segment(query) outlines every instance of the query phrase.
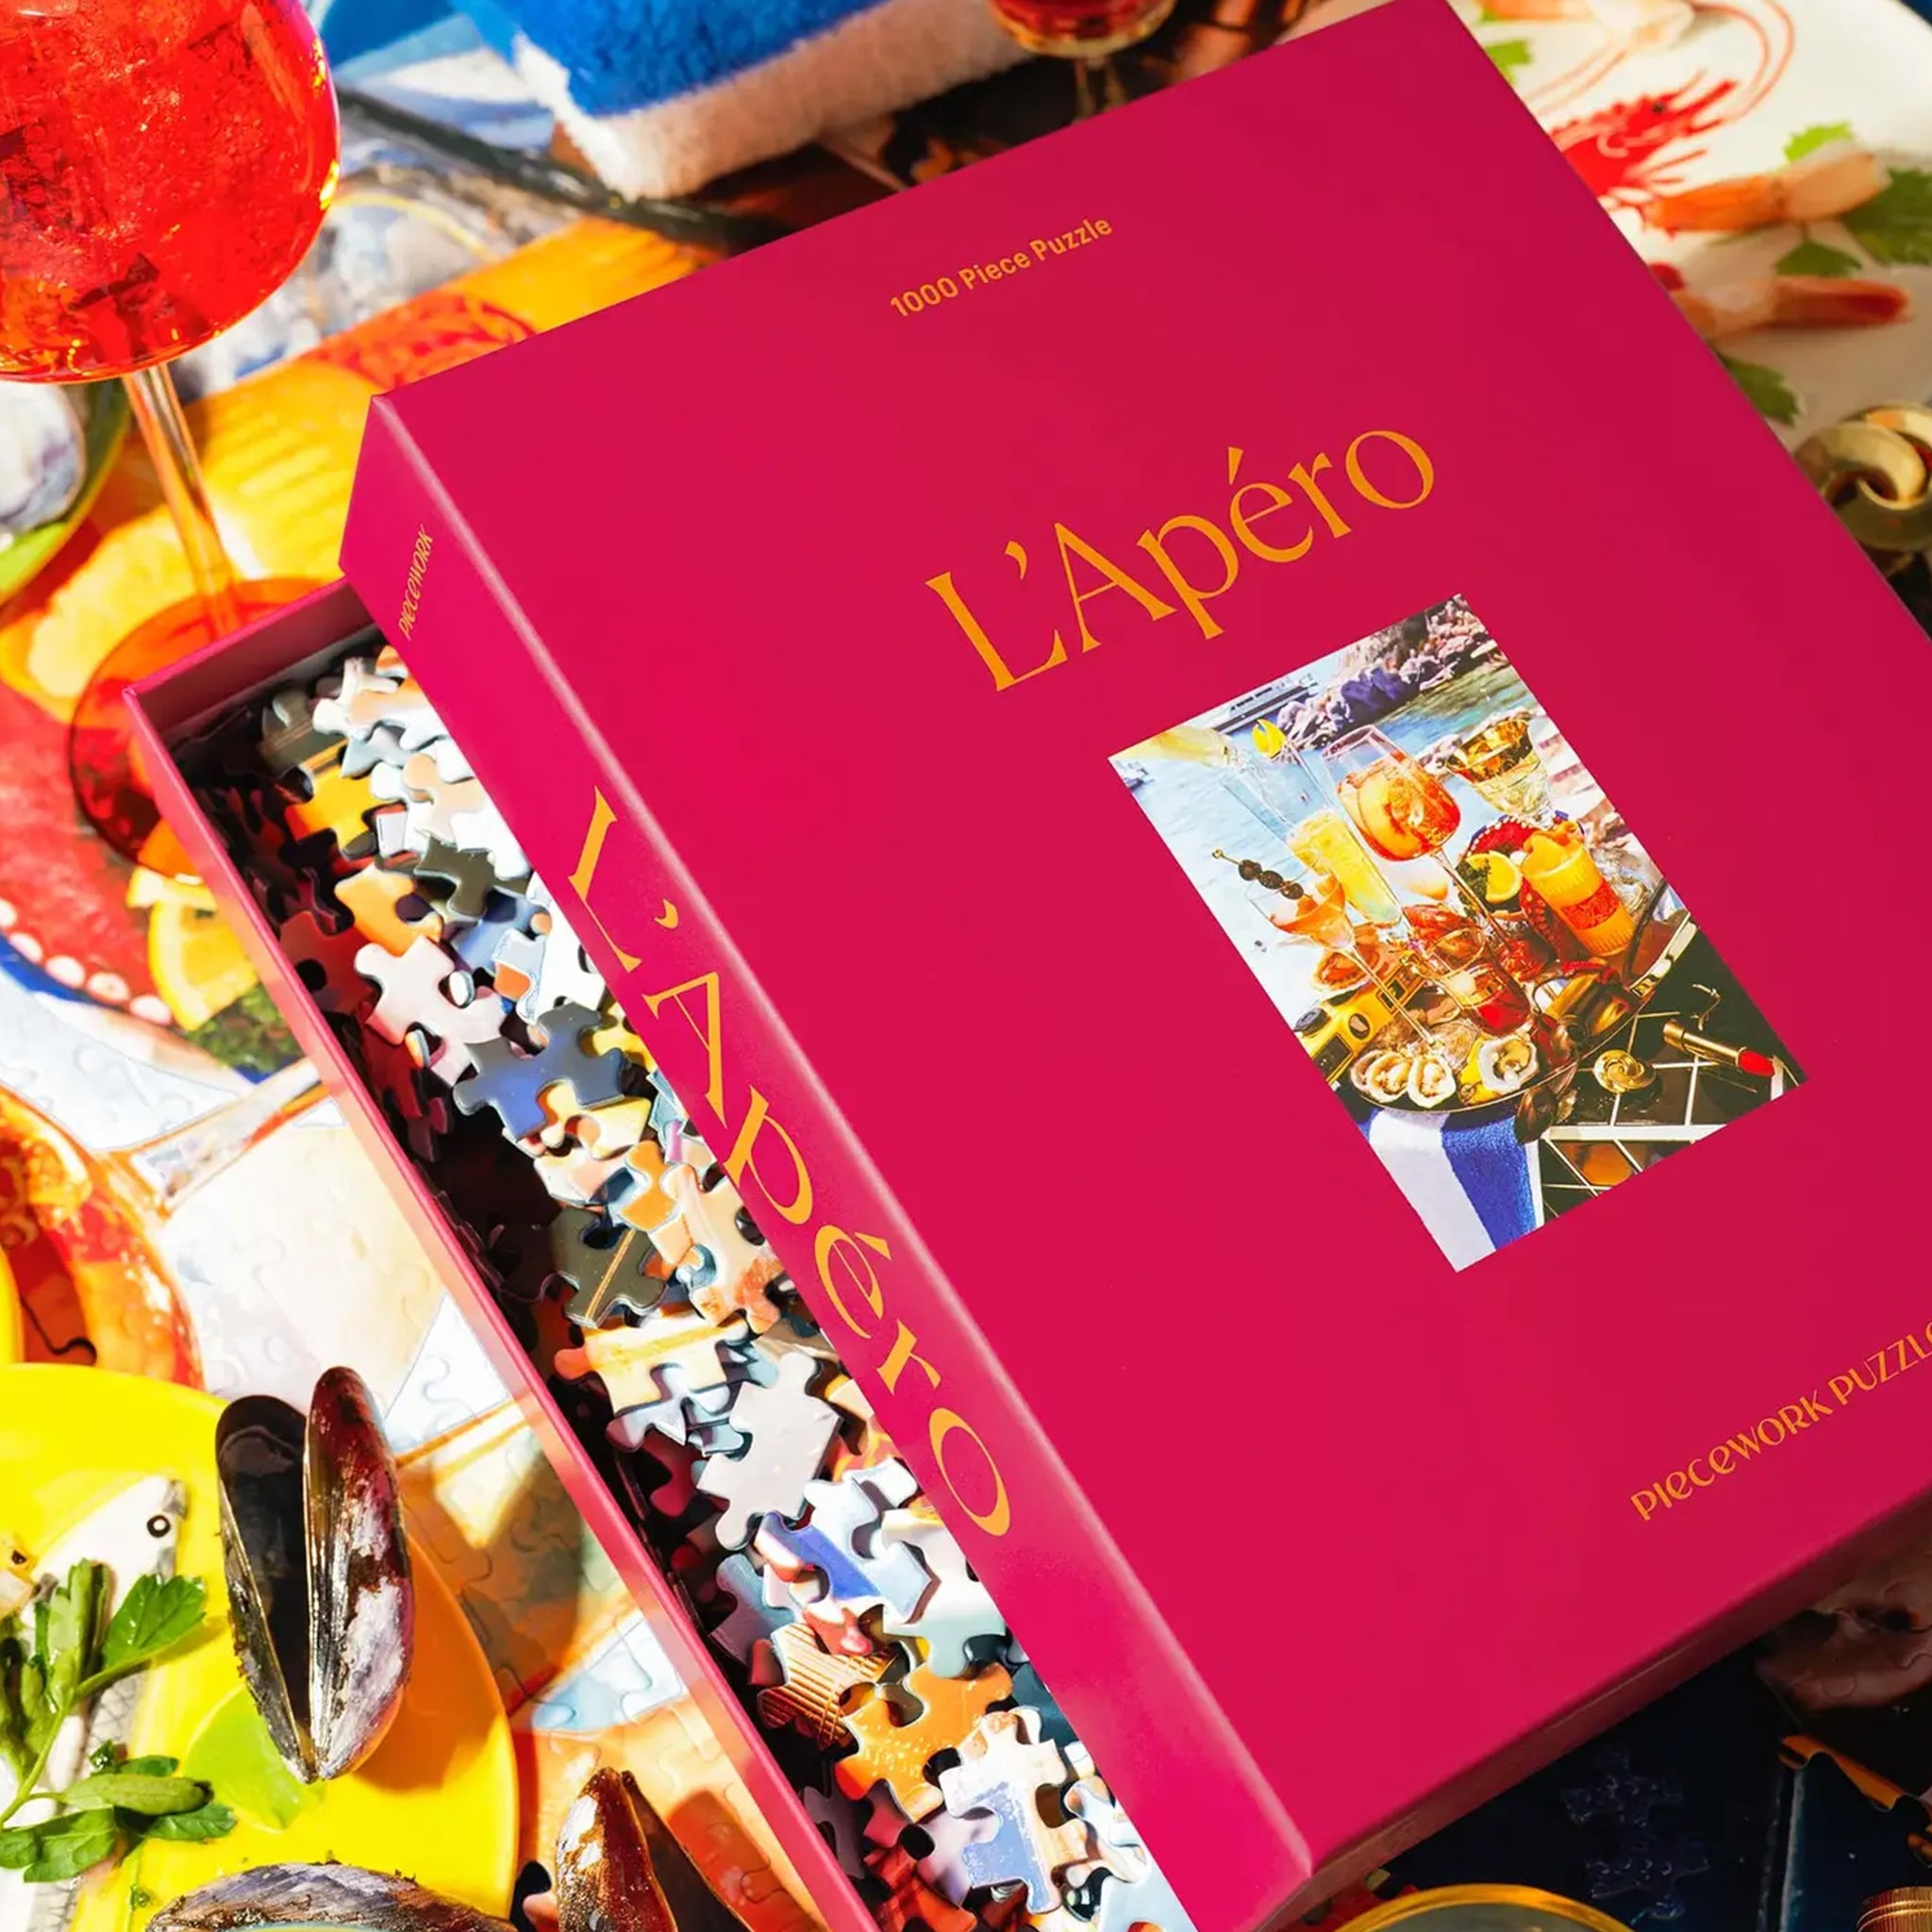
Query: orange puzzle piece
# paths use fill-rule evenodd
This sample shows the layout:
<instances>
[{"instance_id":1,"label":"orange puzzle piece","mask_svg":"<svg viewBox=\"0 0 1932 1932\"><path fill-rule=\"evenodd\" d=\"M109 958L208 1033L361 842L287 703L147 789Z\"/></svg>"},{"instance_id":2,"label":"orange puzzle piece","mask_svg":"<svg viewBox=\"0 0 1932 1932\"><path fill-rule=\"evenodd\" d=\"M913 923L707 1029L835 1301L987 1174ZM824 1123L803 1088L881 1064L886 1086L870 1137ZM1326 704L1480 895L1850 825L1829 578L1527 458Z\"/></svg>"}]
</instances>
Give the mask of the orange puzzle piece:
<instances>
[{"instance_id":1,"label":"orange puzzle piece","mask_svg":"<svg viewBox=\"0 0 1932 1932\"><path fill-rule=\"evenodd\" d=\"M875 1782L885 1782L908 1817L917 1821L940 1807L941 1792L926 1777L926 1765L941 1751L955 1749L993 1705L1012 1695L1011 1678L1002 1666L988 1665L973 1677L947 1678L918 1665L908 1673L902 1683L923 1705L918 1718L898 1722L890 1697L875 1694L844 1717L844 1724L859 1746L833 1767L840 1789L847 1797L861 1799Z\"/></svg>"},{"instance_id":2,"label":"orange puzzle piece","mask_svg":"<svg viewBox=\"0 0 1932 1932\"><path fill-rule=\"evenodd\" d=\"M333 884L333 896L352 916L357 931L395 957L406 955L418 937L441 938L443 923L441 915L431 910L415 923L406 919L396 910L400 902L415 894L415 884L408 874L387 872L372 865Z\"/></svg>"}]
</instances>

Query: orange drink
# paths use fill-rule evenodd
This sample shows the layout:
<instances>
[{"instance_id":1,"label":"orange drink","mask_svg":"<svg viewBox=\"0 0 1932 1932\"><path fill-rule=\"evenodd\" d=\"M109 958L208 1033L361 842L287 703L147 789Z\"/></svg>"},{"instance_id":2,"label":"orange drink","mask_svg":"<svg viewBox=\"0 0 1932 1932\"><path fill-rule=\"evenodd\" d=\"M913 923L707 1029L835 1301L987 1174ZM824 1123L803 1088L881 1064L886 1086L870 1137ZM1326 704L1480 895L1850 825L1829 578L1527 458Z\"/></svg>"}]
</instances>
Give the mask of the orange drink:
<instances>
[{"instance_id":1,"label":"orange drink","mask_svg":"<svg viewBox=\"0 0 1932 1932\"><path fill-rule=\"evenodd\" d=\"M1635 935L1633 917L1602 874L1578 828L1568 823L1532 833L1522 856L1521 868L1524 877L1546 901L1591 955L1608 958L1625 951Z\"/></svg>"}]
</instances>

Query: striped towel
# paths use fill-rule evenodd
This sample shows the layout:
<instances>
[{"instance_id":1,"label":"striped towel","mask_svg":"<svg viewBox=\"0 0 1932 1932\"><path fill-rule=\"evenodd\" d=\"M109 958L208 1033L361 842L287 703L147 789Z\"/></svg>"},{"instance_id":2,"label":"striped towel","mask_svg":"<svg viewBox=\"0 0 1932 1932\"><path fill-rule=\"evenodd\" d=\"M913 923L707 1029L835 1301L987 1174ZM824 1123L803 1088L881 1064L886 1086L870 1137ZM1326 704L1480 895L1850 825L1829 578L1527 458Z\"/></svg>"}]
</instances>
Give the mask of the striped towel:
<instances>
[{"instance_id":1,"label":"striped towel","mask_svg":"<svg viewBox=\"0 0 1932 1932\"><path fill-rule=\"evenodd\" d=\"M688 193L724 173L903 107L1009 64L1022 56L983 0L460 0L491 38L507 20L510 58L530 92L552 111L599 175L623 193L658 195Z\"/></svg>"},{"instance_id":2,"label":"striped towel","mask_svg":"<svg viewBox=\"0 0 1932 1932\"><path fill-rule=\"evenodd\" d=\"M1442 1117L1391 1110L1375 1111L1363 1128L1371 1146L1454 1267L1460 1270L1535 1228L1537 1222L1528 1172L1529 1150L1518 1141L1510 1119L1473 1126L1457 1125Z\"/></svg>"}]
</instances>

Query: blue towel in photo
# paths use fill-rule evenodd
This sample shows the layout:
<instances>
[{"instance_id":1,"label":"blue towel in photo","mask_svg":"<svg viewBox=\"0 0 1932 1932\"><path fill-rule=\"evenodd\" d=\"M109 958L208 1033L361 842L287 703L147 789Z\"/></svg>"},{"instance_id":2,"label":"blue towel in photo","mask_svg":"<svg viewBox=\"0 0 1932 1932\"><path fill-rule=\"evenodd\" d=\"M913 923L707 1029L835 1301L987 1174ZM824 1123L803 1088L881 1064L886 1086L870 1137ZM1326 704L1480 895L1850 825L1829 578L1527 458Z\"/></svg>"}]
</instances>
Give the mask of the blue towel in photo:
<instances>
[{"instance_id":1,"label":"blue towel in photo","mask_svg":"<svg viewBox=\"0 0 1932 1932\"><path fill-rule=\"evenodd\" d=\"M885 114L1008 64L1021 55L984 0L477 0L461 2L491 39L508 25L510 57L530 91L558 120L592 166L616 189L635 195L689 193L722 174Z\"/></svg>"},{"instance_id":2,"label":"blue towel in photo","mask_svg":"<svg viewBox=\"0 0 1932 1932\"><path fill-rule=\"evenodd\" d=\"M1447 1117L1391 1110L1374 1112L1363 1128L1369 1143L1454 1266L1459 1270L1532 1230L1537 1224L1529 1174L1530 1150L1519 1142L1509 1118L1474 1125L1459 1124Z\"/></svg>"}]
</instances>

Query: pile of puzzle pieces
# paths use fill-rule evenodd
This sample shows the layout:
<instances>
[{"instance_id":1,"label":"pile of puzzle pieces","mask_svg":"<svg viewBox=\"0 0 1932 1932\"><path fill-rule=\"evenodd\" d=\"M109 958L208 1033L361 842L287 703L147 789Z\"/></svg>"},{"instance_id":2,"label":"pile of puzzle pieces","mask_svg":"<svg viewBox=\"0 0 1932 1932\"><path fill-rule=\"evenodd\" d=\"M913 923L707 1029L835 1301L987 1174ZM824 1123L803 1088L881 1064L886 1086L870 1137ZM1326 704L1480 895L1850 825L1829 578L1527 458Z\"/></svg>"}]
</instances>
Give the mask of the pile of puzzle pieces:
<instances>
[{"instance_id":1,"label":"pile of puzzle pieces","mask_svg":"<svg viewBox=\"0 0 1932 1932\"><path fill-rule=\"evenodd\" d=\"M404 663L371 633L350 642L328 674L225 720L183 758L293 963L466 1240L507 1315L716 1645L838 1858L888 1932L1191 1930L1181 1907L960 1551L791 1288L780 1265Z\"/></svg>"}]
</instances>

